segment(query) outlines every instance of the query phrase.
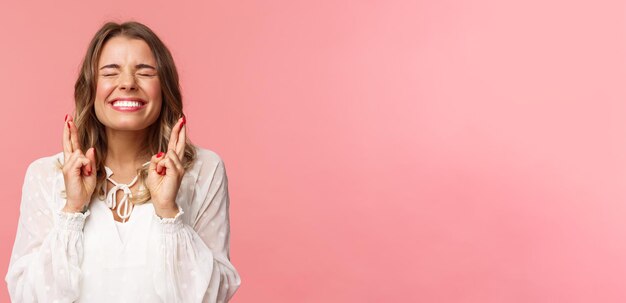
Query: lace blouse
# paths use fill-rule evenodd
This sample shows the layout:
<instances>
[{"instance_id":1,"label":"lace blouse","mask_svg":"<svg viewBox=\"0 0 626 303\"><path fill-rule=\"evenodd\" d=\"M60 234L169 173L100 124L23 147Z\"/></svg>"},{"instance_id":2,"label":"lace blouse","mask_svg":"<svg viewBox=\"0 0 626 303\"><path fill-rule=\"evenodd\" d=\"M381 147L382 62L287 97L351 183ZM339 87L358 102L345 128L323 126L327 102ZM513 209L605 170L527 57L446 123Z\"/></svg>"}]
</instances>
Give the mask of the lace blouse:
<instances>
[{"instance_id":1,"label":"lace blouse","mask_svg":"<svg viewBox=\"0 0 626 303\"><path fill-rule=\"evenodd\" d=\"M222 159L214 151L196 147L198 158L186 171L176 198L179 211L175 218L158 218L151 202L134 206L131 215L119 230L105 199L94 197L86 213L67 213L62 211L66 201L61 195L64 185L63 173L55 167L57 160L64 161L63 152L34 160L28 167L24 179L17 232L8 270L5 279L12 302L227 302L241 285L240 275L230 261L230 239L228 179Z\"/></svg>"}]
</instances>

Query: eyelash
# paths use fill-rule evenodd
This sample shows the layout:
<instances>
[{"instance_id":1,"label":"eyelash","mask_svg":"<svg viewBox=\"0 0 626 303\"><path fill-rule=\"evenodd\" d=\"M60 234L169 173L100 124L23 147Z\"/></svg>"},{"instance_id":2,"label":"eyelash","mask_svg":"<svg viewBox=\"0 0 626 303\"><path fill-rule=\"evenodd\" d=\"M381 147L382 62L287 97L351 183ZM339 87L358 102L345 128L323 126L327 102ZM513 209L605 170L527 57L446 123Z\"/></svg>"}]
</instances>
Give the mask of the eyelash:
<instances>
[{"instance_id":1,"label":"eyelash","mask_svg":"<svg viewBox=\"0 0 626 303\"><path fill-rule=\"evenodd\" d=\"M142 74L138 74L141 76L154 76L156 75ZM102 76L112 76L117 74L105 74Z\"/></svg>"}]
</instances>

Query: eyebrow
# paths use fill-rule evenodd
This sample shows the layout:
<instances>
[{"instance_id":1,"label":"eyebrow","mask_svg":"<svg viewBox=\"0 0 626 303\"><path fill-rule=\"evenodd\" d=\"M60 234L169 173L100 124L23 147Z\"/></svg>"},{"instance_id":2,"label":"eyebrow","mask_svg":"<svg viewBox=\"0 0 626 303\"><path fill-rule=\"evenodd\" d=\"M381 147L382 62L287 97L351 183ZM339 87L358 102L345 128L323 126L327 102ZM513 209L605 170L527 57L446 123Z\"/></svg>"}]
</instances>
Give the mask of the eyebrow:
<instances>
[{"instance_id":1,"label":"eyebrow","mask_svg":"<svg viewBox=\"0 0 626 303\"><path fill-rule=\"evenodd\" d=\"M156 68L150 65L146 64L139 64L135 65L135 67L136 69L147 68L151 69L156 70ZM116 64L109 64L104 66L103 66L99 69L101 70L105 68L113 68L120 69L120 65Z\"/></svg>"}]
</instances>

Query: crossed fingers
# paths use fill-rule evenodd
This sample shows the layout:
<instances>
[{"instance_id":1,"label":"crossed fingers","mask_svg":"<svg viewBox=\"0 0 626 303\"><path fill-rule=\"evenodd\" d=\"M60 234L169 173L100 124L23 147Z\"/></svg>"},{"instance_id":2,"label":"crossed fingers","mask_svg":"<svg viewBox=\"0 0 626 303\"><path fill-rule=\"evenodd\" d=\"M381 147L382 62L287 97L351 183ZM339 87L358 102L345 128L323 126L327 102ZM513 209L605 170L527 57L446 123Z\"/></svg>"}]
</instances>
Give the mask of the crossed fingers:
<instances>
[{"instance_id":1,"label":"crossed fingers","mask_svg":"<svg viewBox=\"0 0 626 303\"><path fill-rule=\"evenodd\" d=\"M177 122L172 130L170 137L168 145L168 150L163 159L158 162L156 169L158 174L165 175L165 170L166 166L175 167L180 173L184 171L182 163L182 160L184 156L184 152L186 145L186 126L185 128L186 121L184 114ZM171 164L167 166L166 163Z\"/></svg>"},{"instance_id":2,"label":"crossed fingers","mask_svg":"<svg viewBox=\"0 0 626 303\"><path fill-rule=\"evenodd\" d=\"M66 115L62 141L64 157L64 163L74 162L71 160L75 159L80 158L84 161L86 159L80 147L78 136L78 131L74 123L72 115ZM82 173L89 176L92 170L91 163L82 166Z\"/></svg>"}]
</instances>

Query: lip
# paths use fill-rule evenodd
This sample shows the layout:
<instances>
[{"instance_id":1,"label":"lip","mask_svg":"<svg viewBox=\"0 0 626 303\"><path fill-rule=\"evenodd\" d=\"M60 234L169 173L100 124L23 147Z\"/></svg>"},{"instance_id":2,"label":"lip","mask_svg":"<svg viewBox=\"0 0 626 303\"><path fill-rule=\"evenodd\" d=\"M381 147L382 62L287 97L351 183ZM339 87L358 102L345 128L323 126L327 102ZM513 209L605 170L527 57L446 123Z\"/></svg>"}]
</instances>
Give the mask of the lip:
<instances>
[{"instance_id":1,"label":"lip","mask_svg":"<svg viewBox=\"0 0 626 303\"><path fill-rule=\"evenodd\" d=\"M144 108L147 102L143 99L139 98L134 98L130 97L128 98L124 97L121 97L110 100L107 104L113 109L120 112L133 112L138 111ZM141 103L143 104L139 107L117 107L112 104L116 101L136 101Z\"/></svg>"},{"instance_id":2,"label":"lip","mask_svg":"<svg viewBox=\"0 0 626 303\"><path fill-rule=\"evenodd\" d=\"M137 101L143 103L143 104L147 103L144 99L140 98L130 97L119 97L113 99L108 102L110 104L116 101Z\"/></svg>"}]
</instances>

